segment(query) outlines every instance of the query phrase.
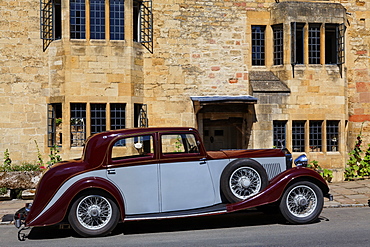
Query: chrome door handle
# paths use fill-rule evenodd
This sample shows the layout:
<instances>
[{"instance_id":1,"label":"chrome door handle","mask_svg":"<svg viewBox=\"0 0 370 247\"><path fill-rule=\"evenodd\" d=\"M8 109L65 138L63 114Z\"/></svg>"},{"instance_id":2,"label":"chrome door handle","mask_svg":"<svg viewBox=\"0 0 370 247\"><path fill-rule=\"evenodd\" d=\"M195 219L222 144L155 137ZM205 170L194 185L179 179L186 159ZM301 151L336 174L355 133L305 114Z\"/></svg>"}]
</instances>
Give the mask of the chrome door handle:
<instances>
[{"instance_id":1,"label":"chrome door handle","mask_svg":"<svg viewBox=\"0 0 370 247\"><path fill-rule=\"evenodd\" d=\"M206 158L204 158L200 159L201 163L200 161L200 165L206 164Z\"/></svg>"},{"instance_id":2,"label":"chrome door handle","mask_svg":"<svg viewBox=\"0 0 370 247\"><path fill-rule=\"evenodd\" d=\"M107 171L108 175L112 175L116 174L115 169L108 169Z\"/></svg>"}]
</instances>

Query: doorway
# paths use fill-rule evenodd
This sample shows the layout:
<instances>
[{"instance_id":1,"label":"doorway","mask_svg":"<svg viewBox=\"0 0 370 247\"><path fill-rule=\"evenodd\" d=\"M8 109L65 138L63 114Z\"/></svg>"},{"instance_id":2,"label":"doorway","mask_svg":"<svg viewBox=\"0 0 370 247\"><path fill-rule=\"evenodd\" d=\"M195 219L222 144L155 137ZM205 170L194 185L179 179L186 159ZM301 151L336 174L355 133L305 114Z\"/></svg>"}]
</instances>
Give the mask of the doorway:
<instances>
[{"instance_id":1,"label":"doorway","mask_svg":"<svg viewBox=\"0 0 370 247\"><path fill-rule=\"evenodd\" d=\"M205 147L207 151L216 151L224 149L242 149L242 133L240 132L242 123L242 118L233 118L235 119L221 120L215 120L203 119L203 139Z\"/></svg>"}]
</instances>

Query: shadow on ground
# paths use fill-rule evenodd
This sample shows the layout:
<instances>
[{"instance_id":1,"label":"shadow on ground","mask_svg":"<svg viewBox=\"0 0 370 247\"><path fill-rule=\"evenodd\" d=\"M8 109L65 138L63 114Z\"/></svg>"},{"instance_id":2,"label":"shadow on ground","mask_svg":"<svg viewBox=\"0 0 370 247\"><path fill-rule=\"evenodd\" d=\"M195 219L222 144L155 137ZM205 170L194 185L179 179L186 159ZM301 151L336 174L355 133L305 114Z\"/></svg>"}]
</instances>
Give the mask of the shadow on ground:
<instances>
[{"instance_id":1,"label":"shadow on ground","mask_svg":"<svg viewBox=\"0 0 370 247\"><path fill-rule=\"evenodd\" d=\"M279 224L284 225L288 223L280 216L275 214L265 214L258 211L242 211L240 212L221 215L196 217L177 219L148 220L142 221L136 221L120 223L112 233L107 236L122 235L120 234L127 235L165 232L190 231L194 230L215 229L239 227ZM71 228L62 229L58 226L50 226L48 227L35 227L29 232L28 239L32 240L47 239L53 239L71 237L80 238ZM319 218L318 222L329 219Z\"/></svg>"}]
</instances>

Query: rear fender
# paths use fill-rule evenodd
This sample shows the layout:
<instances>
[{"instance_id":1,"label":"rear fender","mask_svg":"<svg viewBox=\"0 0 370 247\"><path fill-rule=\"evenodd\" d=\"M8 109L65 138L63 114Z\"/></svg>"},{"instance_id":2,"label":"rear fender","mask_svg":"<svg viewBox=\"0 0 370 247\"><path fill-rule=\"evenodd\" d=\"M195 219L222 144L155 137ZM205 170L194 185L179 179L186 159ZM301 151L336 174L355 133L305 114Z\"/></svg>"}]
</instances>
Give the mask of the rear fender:
<instances>
[{"instance_id":1,"label":"rear fender","mask_svg":"<svg viewBox=\"0 0 370 247\"><path fill-rule=\"evenodd\" d=\"M327 195L329 191L326 181L316 172L310 169L302 167L295 167L290 169L283 172L271 180L269 185L262 191L254 196L243 201L227 205L227 211L231 212L251 208L268 204L278 201L281 197L287 187L293 182L300 180L310 181L314 183L320 187L324 195Z\"/></svg>"},{"instance_id":2,"label":"rear fender","mask_svg":"<svg viewBox=\"0 0 370 247\"><path fill-rule=\"evenodd\" d=\"M68 212L69 206L77 194L87 189L100 189L108 192L117 203L121 213L121 219L124 219L124 215L125 215L123 199L121 194L119 190L110 182L105 179L97 177L89 177L80 180L76 182L66 190L62 194L59 198L56 198L58 193L55 194L52 199L45 207L40 214L36 216L31 218L27 217L26 222L26 226L43 226L56 224L61 222L65 217Z\"/></svg>"}]
</instances>

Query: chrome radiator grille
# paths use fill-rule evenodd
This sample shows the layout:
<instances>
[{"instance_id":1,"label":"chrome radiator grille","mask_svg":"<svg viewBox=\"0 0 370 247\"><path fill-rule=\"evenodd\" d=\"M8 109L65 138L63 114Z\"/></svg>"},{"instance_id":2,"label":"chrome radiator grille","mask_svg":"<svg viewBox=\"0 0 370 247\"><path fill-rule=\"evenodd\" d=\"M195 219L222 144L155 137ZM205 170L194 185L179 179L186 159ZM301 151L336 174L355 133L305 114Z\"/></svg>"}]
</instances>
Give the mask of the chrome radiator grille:
<instances>
[{"instance_id":1,"label":"chrome radiator grille","mask_svg":"<svg viewBox=\"0 0 370 247\"><path fill-rule=\"evenodd\" d=\"M263 166L267 173L268 177L269 181L270 180L283 171L281 169L280 163L267 163L265 164L260 164Z\"/></svg>"}]
</instances>

